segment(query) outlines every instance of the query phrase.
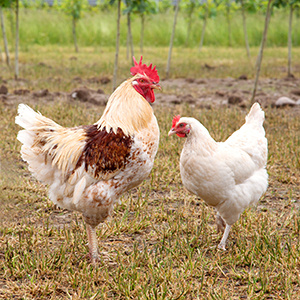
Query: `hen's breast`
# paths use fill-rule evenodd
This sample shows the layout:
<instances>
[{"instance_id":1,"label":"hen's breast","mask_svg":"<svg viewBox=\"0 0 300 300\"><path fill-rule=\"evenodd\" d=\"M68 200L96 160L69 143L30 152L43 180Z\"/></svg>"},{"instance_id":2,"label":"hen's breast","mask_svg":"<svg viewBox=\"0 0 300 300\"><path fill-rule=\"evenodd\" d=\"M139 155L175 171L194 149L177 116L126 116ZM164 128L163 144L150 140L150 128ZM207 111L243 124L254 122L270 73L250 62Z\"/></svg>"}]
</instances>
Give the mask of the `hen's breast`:
<instances>
[{"instance_id":1,"label":"hen's breast","mask_svg":"<svg viewBox=\"0 0 300 300\"><path fill-rule=\"evenodd\" d=\"M180 170L183 183L187 190L203 199L207 204L215 207L221 215L227 224L231 225L236 222L239 216L248 206L257 202L261 196L266 190L268 183L268 176L265 168L255 168L255 164L250 157L244 153L239 149L228 149L223 144L219 144L219 149L211 156L200 156L195 149L184 148L181 155L180 164Z\"/></svg>"},{"instance_id":2,"label":"hen's breast","mask_svg":"<svg viewBox=\"0 0 300 300\"><path fill-rule=\"evenodd\" d=\"M202 198L208 205L217 206L221 202L228 198L229 190L234 187L234 180L231 172L222 162L215 160L211 157L200 157L197 155L190 152L187 156L182 155L180 162L180 171L183 184L188 191Z\"/></svg>"}]
</instances>

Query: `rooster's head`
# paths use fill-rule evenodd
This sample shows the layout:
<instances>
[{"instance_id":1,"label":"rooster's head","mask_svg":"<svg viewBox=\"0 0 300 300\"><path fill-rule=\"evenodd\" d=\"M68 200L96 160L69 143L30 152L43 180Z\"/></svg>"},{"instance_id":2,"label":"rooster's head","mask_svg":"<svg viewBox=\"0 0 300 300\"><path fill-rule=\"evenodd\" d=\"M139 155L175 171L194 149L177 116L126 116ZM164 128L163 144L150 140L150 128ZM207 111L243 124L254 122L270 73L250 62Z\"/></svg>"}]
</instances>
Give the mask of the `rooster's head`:
<instances>
[{"instance_id":1,"label":"rooster's head","mask_svg":"<svg viewBox=\"0 0 300 300\"><path fill-rule=\"evenodd\" d=\"M160 79L157 73L156 66L154 66L152 70L152 65L151 63L148 67L146 64L142 64L142 55L138 64L134 57L133 56L134 64L135 64L130 70L132 75L135 76L133 82L132 80L132 84L135 90L145 98L148 102L153 103L155 100L155 96L153 90L154 89L160 89L161 91L161 86L159 85L159 81Z\"/></svg>"}]
</instances>

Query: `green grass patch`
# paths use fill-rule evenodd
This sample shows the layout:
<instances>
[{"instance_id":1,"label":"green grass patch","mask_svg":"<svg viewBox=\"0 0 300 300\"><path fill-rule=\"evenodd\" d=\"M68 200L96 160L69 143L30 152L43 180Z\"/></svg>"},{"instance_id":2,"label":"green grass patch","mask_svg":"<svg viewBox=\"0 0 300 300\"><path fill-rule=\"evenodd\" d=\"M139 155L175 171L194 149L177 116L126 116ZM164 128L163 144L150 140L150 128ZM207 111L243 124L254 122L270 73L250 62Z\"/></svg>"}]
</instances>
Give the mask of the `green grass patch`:
<instances>
[{"instance_id":1,"label":"green grass patch","mask_svg":"<svg viewBox=\"0 0 300 300\"><path fill-rule=\"evenodd\" d=\"M186 192L182 185L179 170L179 159L183 140L166 137L174 115L178 113L199 118L217 140L224 140L244 122L245 111L237 108L216 108L211 110L179 106L171 108L156 106L155 111L161 131L160 146L152 173L144 184L121 197L121 204L117 205L111 221L99 226L97 231L100 248L106 258L96 266L91 266L88 259L87 239L83 221L80 215L56 208L47 197L46 188L31 177L19 154L20 144L15 140L19 128L13 123L17 108L1 106L0 153L1 157L0 198L0 299L242 299L298 299L300 291L299 262L300 250L299 173L299 117L289 110L279 111L270 107L265 109L266 117L265 126L269 143L268 171L270 176L270 186L256 208L248 208L233 227L228 240L227 252L221 251L216 248L221 237L214 225L214 211L201 200ZM103 107L87 107L83 104L49 103L34 107L45 115L66 126L94 123L103 112Z\"/></svg>"},{"instance_id":2,"label":"green grass patch","mask_svg":"<svg viewBox=\"0 0 300 300\"><path fill-rule=\"evenodd\" d=\"M28 9L22 8L20 11L20 46L23 51L31 51L31 45L62 45L67 46L73 44L72 27L72 22L71 18L62 12L50 8L40 9ZM77 26L79 47L88 47L92 46L98 49L101 47L114 47L116 38L116 16L117 14L115 10L109 10L105 11L98 11L92 13L87 11L79 21ZM172 28L174 13L171 8L166 12L146 17L144 43L148 47L168 47L169 45ZM278 10L275 9L272 15L268 35L267 46L272 46L283 47L287 45L288 19L289 11L284 9ZM228 29L226 17L221 13L215 17L208 20L204 42L204 46L209 46L224 47L228 46ZM261 12L247 14L247 27L250 47L258 47L260 44L264 26L264 20L265 16ZM232 13L231 20L232 42L232 47L245 47L243 31L241 12L237 11ZM186 41L188 22L187 16L184 11L180 11L178 19L174 43L175 47L184 46ZM202 27L202 21L196 14L193 16L192 29L188 45L189 48L196 48L199 46ZM141 21L139 16L132 15L132 30L134 45L138 50L140 42ZM15 42L13 26L12 23L13 17L9 11L4 10L8 37L11 48ZM296 12L293 21L293 42L294 46L300 46L300 19ZM126 22L126 16L122 14L121 23L121 45L126 46L127 27Z\"/></svg>"}]
</instances>

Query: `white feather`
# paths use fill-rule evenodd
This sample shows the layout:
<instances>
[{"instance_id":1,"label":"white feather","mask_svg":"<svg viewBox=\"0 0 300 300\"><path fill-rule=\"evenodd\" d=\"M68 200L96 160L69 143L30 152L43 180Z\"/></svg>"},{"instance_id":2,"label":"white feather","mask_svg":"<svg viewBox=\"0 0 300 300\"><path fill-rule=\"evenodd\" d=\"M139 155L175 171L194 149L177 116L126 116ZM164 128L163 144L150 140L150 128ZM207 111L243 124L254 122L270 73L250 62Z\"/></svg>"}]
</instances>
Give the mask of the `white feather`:
<instances>
[{"instance_id":1,"label":"white feather","mask_svg":"<svg viewBox=\"0 0 300 300\"><path fill-rule=\"evenodd\" d=\"M73 204L76 206L78 203L86 187L86 179L84 176L76 185L74 190L73 197Z\"/></svg>"},{"instance_id":2,"label":"white feather","mask_svg":"<svg viewBox=\"0 0 300 300\"><path fill-rule=\"evenodd\" d=\"M202 198L209 205L214 206L226 223L230 226L237 221L241 213L251 204L255 204L266 190L268 185L268 175L266 170L267 156L267 141L263 127L264 113L256 102L252 107L244 125L223 143L219 143L213 140L203 125L194 118L181 118L177 124L186 123L192 128L187 138L182 151L180 159L180 170L183 183L186 188L191 192ZM223 241L221 247L224 248Z\"/></svg>"}]
</instances>

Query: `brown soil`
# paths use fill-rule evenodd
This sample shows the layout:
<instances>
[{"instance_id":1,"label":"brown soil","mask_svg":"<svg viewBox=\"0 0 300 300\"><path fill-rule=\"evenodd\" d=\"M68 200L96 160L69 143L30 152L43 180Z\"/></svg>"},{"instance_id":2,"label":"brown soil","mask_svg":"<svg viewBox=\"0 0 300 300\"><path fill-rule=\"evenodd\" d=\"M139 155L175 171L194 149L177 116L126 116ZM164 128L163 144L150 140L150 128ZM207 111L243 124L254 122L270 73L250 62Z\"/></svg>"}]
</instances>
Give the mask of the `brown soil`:
<instances>
[{"instance_id":1,"label":"brown soil","mask_svg":"<svg viewBox=\"0 0 300 300\"><path fill-rule=\"evenodd\" d=\"M250 100L253 87L253 80L248 80L246 75L241 76L237 79L232 78L218 79L214 78L208 79L179 78L175 79L162 80L161 85L163 89L162 93L157 92L155 105L165 105L188 104L192 106L211 108L216 106L235 105L242 107L248 106ZM4 105L13 106L19 103L35 104L37 103L50 102L55 100L72 102L77 101L84 102L88 105L96 105L105 106L110 94L105 94L102 89L94 90L85 86L81 86L83 80L78 78L78 83L79 87L70 92L51 92L46 89L43 90L31 91L25 88L21 89L10 89L6 86L2 84L2 89L5 93L0 94L0 100ZM281 97L287 97L296 101L300 99L300 79L292 78L285 78L283 79L261 79L258 86L256 96L256 101L260 102L263 107L274 105L276 101ZM300 112L300 106L296 105L293 111ZM94 82L96 78L90 78L85 83ZM99 86L108 82L99 81Z\"/></svg>"}]
</instances>

